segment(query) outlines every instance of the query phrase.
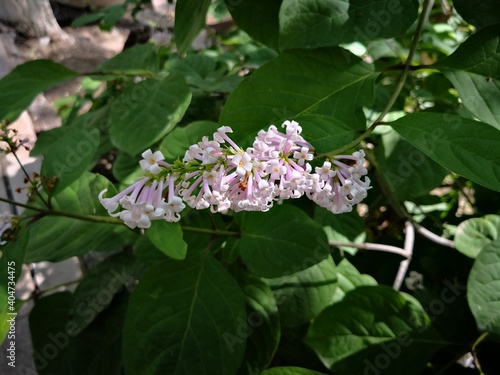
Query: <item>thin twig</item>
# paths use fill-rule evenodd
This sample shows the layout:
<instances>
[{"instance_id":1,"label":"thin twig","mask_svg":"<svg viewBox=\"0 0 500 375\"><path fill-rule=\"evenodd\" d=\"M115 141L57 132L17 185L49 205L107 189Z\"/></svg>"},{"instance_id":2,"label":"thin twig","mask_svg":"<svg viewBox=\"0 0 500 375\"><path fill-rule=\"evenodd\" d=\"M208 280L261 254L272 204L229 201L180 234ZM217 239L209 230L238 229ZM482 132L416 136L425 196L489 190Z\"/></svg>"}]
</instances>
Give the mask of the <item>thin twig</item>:
<instances>
[{"instance_id":1,"label":"thin twig","mask_svg":"<svg viewBox=\"0 0 500 375\"><path fill-rule=\"evenodd\" d=\"M377 118L368 128L365 132L353 141L346 145L336 150L318 155L315 158L329 157L340 154L354 147L371 134L374 130L376 126L380 125L385 116L389 113L400 94L405 84L410 71L410 69L418 44L423 28L424 23L428 16L434 2L433 0L424 0L421 14L420 14L417 26L410 48L409 53L404 65L403 70L397 82L396 87L383 110Z\"/></svg>"},{"instance_id":2,"label":"thin twig","mask_svg":"<svg viewBox=\"0 0 500 375\"><path fill-rule=\"evenodd\" d=\"M409 266L413 252L414 245L415 239L415 234L414 225L408 220L405 224L405 235L404 250L406 254L408 254L407 258L400 262L400 265L393 286L396 291L400 289Z\"/></svg>"},{"instance_id":3,"label":"thin twig","mask_svg":"<svg viewBox=\"0 0 500 375\"><path fill-rule=\"evenodd\" d=\"M413 221L412 221L418 233L430 240L440 245L452 248L456 248L456 247L453 241L442 237L434 233L417 223Z\"/></svg>"},{"instance_id":4,"label":"thin twig","mask_svg":"<svg viewBox=\"0 0 500 375\"><path fill-rule=\"evenodd\" d=\"M373 243L363 243L345 242L330 240L328 245L337 247L344 246L353 247L364 250L371 250L387 252L397 254L403 257L407 258L412 255L409 253L403 249L398 247L389 245Z\"/></svg>"}]
</instances>

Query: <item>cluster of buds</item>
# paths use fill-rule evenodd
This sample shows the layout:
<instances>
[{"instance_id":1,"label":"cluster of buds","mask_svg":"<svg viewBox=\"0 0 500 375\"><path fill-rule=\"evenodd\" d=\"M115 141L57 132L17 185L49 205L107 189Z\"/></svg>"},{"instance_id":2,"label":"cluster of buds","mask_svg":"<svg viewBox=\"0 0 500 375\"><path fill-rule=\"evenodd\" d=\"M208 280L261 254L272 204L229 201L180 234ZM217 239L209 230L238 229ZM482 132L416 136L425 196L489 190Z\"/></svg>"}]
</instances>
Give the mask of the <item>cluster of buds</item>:
<instances>
[{"instance_id":1,"label":"cluster of buds","mask_svg":"<svg viewBox=\"0 0 500 375\"><path fill-rule=\"evenodd\" d=\"M110 215L121 219L131 228L148 228L153 220L180 221L180 212L187 206L199 210L209 208L212 212L237 211L268 211L274 203L287 199L298 198L305 195L321 206L336 214L350 212L353 206L366 197L370 182L366 174L364 152L360 150L352 155L338 155L313 170L310 163L313 159L313 147L301 135L302 129L296 121L285 121L282 125L286 132L280 132L275 125L259 132L252 146L243 150L227 135L233 131L225 126L218 129L211 139L205 137L186 151L184 158L171 164L166 162L162 152L148 150L143 153L140 165L144 172L144 177L113 197L105 198L106 189L99 194L99 199Z\"/></svg>"}]
</instances>

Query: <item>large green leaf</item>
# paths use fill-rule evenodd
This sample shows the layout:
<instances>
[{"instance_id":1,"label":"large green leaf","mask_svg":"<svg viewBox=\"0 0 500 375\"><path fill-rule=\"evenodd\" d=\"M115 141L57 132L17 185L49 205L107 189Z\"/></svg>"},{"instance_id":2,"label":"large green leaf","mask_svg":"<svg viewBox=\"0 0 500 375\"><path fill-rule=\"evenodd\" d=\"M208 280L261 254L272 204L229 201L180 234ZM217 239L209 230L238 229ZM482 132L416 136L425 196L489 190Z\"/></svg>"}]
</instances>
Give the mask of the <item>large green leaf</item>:
<instances>
[{"instance_id":1,"label":"large green leaf","mask_svg":"<svg viewBox=\"0 0 500 375\"><path fill-rule=\"evenodd\" d=\"M366 41L393 37L403 34L413 23L417 19L419 2L416 0L283 0L279 15L280 23L280 49L307 48L315 48L327 46L334 46L355 41Z\"/></svg>"},{"instance_id":2,"label":"large green leaf","mask_svg":"<svg viewBox=\"0 0 500 375\"><path fill-rule=\"evenodd\" d=\"M74 334L72 325L68 323L69 311L73 295L67 291L53 294L45 297L38 301L31 312L29 318L30 330L34 351L34 362L37 370L37 374L46 375L67 373L67 370L70 365L69 360L69 343Z\"/></svg>"},{"instance_id":3,"label":"large green leaf","mask_svg":"<svg viewBox=\"0 0 500 375\"><path fill-rule=\"evenodd\" d=\"M500 23L500 0L453 0L453 4L457 11L466 21L477 27L484 27Z\"/></svg>"},{"instance_id":4,"label":"large green leaf","mask_svg":"<svg viewBox=\"0 0 500 375\"><path fill-rule=\"evenodd\" d=\"M191 91L181 76L171 75L161 81L147 79L126 88L112 104L109 119L111 140L115 146L128 153L134 155L143 151L166 135L182 118L191 100Z\"/></svg>"},{"instance_id":5,"label":"large green leaf","mask_svg":"<svg viewBox=\"0 0 500 375\"><path fill-rule=\"evenodd\" d=\"M334 302L337 302L343 299L348 292L362 286L374 286L378 284L375 279L369 275L365 274L360 274L358 270L345 258L337 265L336 272L337 270L337 287L334 294L333 299Z\"/></svg>"},{"instance_id":6,"label":"large green leaf","mask_svg":"<svg viewBox=\"0 0 500 375\"><path fill-rule=\"evenodd\" d=\"M373 100L375 72L372 65L366 63L342 48L322 48L324 49L286 51L270 62L264 65L239 85L229 97L221 117L220 123L232 127L238 140L248 136L255 137L256 132L274 122L295 118L300 115L313 114L332 117L343 122L353 129L365 129L365 119L361 109L363 105L369 105ZM329 131L323 127L322 131Z\"/></svg>"},{"instance_id":7,"label":"large green leaf","mask_svg":"<svg viewBox=\"0 0 500 375\"><path fill-rule=\"evenodd\" d=\"M480 252L483 247L495 240L499 237L500 229L500 216L496 215L486 215L483 217L470 219L460 223L457 229L454 240L457 250L474 259Z\"/></svg>"},{"instance_id":8,"label":"large green leaf","mask_svg":"<svg viewBox=\"0 0 500 375\"><path fill-rule=\"evenodd\" d=\"M41 175L48 177L57 177L57 181L54 190L47 190L51 195L60 192L77 180L85 171L91 168L91 163L93 159L100 142L100 134L98 129L71 128L71 130L66 132L57 142L53 144L49 152L45 153L41 169Z\"/></svg>"},{"instance_id":9,"label":"large green leaf","mask_svg":"<svg viewBox=\"0 0 500 375\"><path fill-rule=\"evenodd\" d=\"M88 272L78 286L74 292L74 297L71 304L70 311L73 321L77 326L73 331L80 332L90 325L98 314L109 306L114 296L128 284L133 284L133 278L135 267L135 259L133 255L120 253L106 259Z\"/></svg>"},{"instance_id":10,"label":"large green leaf","mask_svg":"<svg viewBox=\"0 0 500 375\"><path fill-rule=\"evenodd\" d=\"M337 285L337 277L335 265L331 256L319 263L299 272L284 277L266 280L271 287L277 302L280 315L280 319L283 326L295 327L309 322L319 314L322 310L333 302L333 298Z\"/></svg>"},{"instance_id":11,"label":"large green leaf","mask_svg":"<svg viewBox=\"0 0 500 375\"><path fill-rule=\"evenodd\" d=\"M181 54L184 54L186 50L190 48L193 41L204 25L206 16L211 0L176 0L175 15L175 20L174 31L177 48Z\"/></svg>"},{"instance_id":12,"label":"large green leaf","mask_svg":"<svg viewBox=\"0 0 500 375\"><path fill-rule=\"evenodd\" d=\"M236 279L242 291L246 298L247 306L247 344L243 362L238 372L239 375L247 374L249 375L259 373L269 365L277 349L280 339L280 321L276 301L270 288L264 281L256 276L241 270L237 270ZM233 337L233 343L242 342L246 337Z\"/></svg>"},{"instance_id":13,"label":"large green leaf","mask_svg":"<svg viewBox=\"0 0 500 375\"><path fill-rule=\"evenodd\" d=\"M245 341L234 343L230 338L244 336L247 327L244 298L237 284L217 262L213 260L206 249L199 251L190 251L184 261L167 260L150 269L133 292L127 313L124 330L124 359L126 373L141 375L169 374L173 375L210 374L235 374L241 363L245 349Z\"/></svg>"},{"instance_id":14,"label":"large green leaf","mask_svg":"<svg viewBox=\"0 0 500 375\"><path fill-rule=\"evenodd\" d=\"M160 146L160 149L168 161L169 160L174 160L178 158L182 159L190 146L201 141L203 136L207 136L211 137L214 132L216 131L219 126L217 123L209 121L196 121L184 127L177 127L165 137Z\"/></svg>"},{"instance_id":15,"label":"large green leaf","mask_svg":"<svg viewBox=\"0 0 500 375\"><path fill-rule=\"evenodd\" d=\"M440 340L427 332L430 320L421 305L413 297L398 292L386 286L368 286L358 288L348 293L343 300L325 309L313 322L305 340L315 351L325 366L336 372L358 374L381 371L385 374L420 374L433 352L443 344ZM408 363L413 364L409 368Z\"/></svg>"},{"instance_id":16,"label":"large green leaf","mask_svg":"<svg viewBox=\"0 0 500 375\"><path fill-rule=\"evenodd\" d=\"M500 131L486 124L454 115L433 113L416 113L401 118L391 124L398 133L410 143L436 162L448 169L490 189L500 191L500 141Z\"/></svg>"},{"instance_id":17,"label":"large green leaf","mask_svg":"<svg viewBox=\"0 0 500 375\"><path fill-rule=\"evenodd\" d=\"M500 335L500 317L499 313L500 307L500 241L497 240L485 246L478 255L470 272L467 287L467 297L470 308L476 320L479 329Z\"/></svg>"},{"instance_id":18,"label":"large green leaf","mask_svg":"<svg viewBox=\"0 0 500 375\"><path fill-rule=\"evenodd\" d=\"M30 224L31 225L22 231L29 231L30 237L26 259L27 263L43 261L59 261L74 256L84 254L92 250L111 250L119 248L125 244L132 242L135 237L133 232L122 225L99 223L61 216L46 216ZM108 189L108 196L112 196L116 191L112 184L102 176L89 173L85 173L74 183L52 198L53 209L80 215L101 215L106 218L110 217L97 199L99 193L104 189ZM33 211L26 210L22 215L34 215ZM103 249L102 246L110 247Z\"/></svg>"},{"instance_id":19,"label":"large green leaf","mask_svg":"<svg viewBox=\"0 0 500 375\"><path fill-rule=\"evenodd\" d=\"M479 31L470 37L452 54L438 63L438 68L454 85L465 107L478 119L500 129L500 23Z\"/></svg>"},{"instance_id":20,"label":"large green leaf","mask_svg":"<svg viewBox=\"0 0 500 375\"><path fill-rule=\"evenodd\" d=\"M153 244L166 255L174 259L181 260L185 258L188 246L183 239L183 232L179 223L172 223L161 220L159 221L154 221L149 229L148 228L147 235Z\"/></svg>"},{"instance_id":21,"label":"large green leaf","mask_svg":"<svg viewBox=\"0 0 500 375\"><path fill-rule=\"evenodd\" d=\"M110 74L104 78L117 78L112 76L128 74L127 75L135 74L139 75L144 74L153 74L157 72L159 68L159 57L156 51L157 47L153 44L148 43L146 44L138 44L126 49L119 54L108 60L95 69L95 72ZM102 79L102 76L96 75L95 78Z\"/></svg>"},{"instance_id":22,"label":"large green leaf","mask_svg":"<svg viewBox=\"0 0 500 375\"><path fill-rule=\"evenodd\" d=\"M0 248L1 253L0 262L0 275L2 282L0 286L0 343L4 340L10 330L12 318L16 315L15 296L16 284L21 274L28 242L28 235L24 235L17 238L16 241L9 243ZM13 334L15 334L15 326Z\"/></svg>"},{"instance_id":23,"label":"large green leaf","mask_svg":"<svg viewBox=\"0 0 500 375\"><path fill-rule=\"evenodd\" d=\"M387 182L389 189L401 200L406 200L424 195L440 184L448 172L446 169L432 160L419 150L403 139L395 131L390 131L382 136L382 145L376 149L377 160L381 173Z\"/></svg>"},{"instance_id":24,"label":"large green leaf","mask_svg":"<svg viewBox=\"0 0 500 375\"><path fill-rule=\"evenodd\" d=\"M285 276L310 267L322 261L328 256L329 252L326 235L321 226L308 217L306 213L295 207L288 205L274 206L269 212L247 212L240 214L242 235L239 241L239 245L242 259L251 271L258 275L269 278Z\"/></svg>"},{"instance_id":25,"label":"large green leaf","mask_svg":"<svg viewBox=\"0 0 500 375\"><path fill-rule=\"evenodd\" d=\"M317 154L319 154L333 150L344 146L355 139L357 135L357 132L344 123L332 117L319 115L302 115L295 118L295 121L299 122L303 130L303 136L314 148Z\"/></svg>"},{"instance_id":26,"label":"large green leaf","mask_svg":"<svg viewBox=\"0 0 500 375\"><path fill-rule=\"evenodd\" d=\"M283 0L254 0L250 1L232 0L225 0L226 5L237 25L250 35L254 39L268 46L277 50L279 46L279 11Z\"/></svg>"},{"instance_id":27,"label":"large green leaf","mask_svg":"<svg viewBox=\"0 0 500 375\"><path fill-rule=\"evenodd\" d=\"M4 119L11 121L15 120L30 104L35 97L40 93L56 84L63 82L69 79L77 77L79 74L55 62L47 60L33 60L18 66L7 75L0 80L0 110L0 121Z\"/></svg>"},{"instance_id":28,"label":"large green leaf","mask_svg":"<svg viewBox=\"0 0 500 375\"><path fill-rule=\"evenodd\" d=\"M127 303L127 295L123 294L113 301L113 305L104 311L84 330L80 331L71 311L73 296L70 292L59 292L43 298L35 305L30 314L29 321L34 350L34 361L39 375L67 374L76 375L122 375L121 348L121 331Z\"/></svg>"},{"instance_id":29,"label":"large green leaf","mask_svg":"<svg viewBox=\"0 0 500 375\"><path fill-rule=\"evenodd\" d=\"M321 373L307 369L303 368L295 367L273 367L262 372L262 375L321 375L324 373Z\"/></svg>"}]
</instances>

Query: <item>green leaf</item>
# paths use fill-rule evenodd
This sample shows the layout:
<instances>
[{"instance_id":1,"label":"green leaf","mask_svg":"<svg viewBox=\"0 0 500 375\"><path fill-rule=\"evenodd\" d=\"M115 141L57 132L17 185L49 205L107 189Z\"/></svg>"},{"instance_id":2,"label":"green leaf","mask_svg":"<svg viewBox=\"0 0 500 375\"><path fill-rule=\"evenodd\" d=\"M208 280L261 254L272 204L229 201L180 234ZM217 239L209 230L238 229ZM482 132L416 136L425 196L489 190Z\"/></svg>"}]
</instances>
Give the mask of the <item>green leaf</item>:
<instances>
[{"instance_id":1,"label":"green leaf","mask_svg":"<svg viewBox=\"0 0 500 375\"><path fill-rule=\"evenodd\" d=\"M268 367L277 349L280 339L281 330L280 323L276 301L270 288L264 281L256 276L239 269L236 274L236 280L240 286L242 291L246 298L247 306L247 344L244 359L238 374L254 374L259 373L264 369ZM238 339L243 341L244 337ZM238 337L233 339L237 341Z\"/></svg>"},{"instance_id":2,"label":"green leaf","mask_svg":"<svg viewBox=\"0 0 500 375\"><path fill-rule=\"evenodd\" d=\"M486 124L454 115L433 113L416 113L404 117L392 123L393 128L410 143L436 162L448 169L490 189L500 191L500 141L500 131Z\"/></svg>"},{"instance_id":3,"label":"green leaf","mask_svg":"<svg viewBox=\"0 0 500 375\"><path fill-rule=\"evenodd\" d=\"M107 73L114 76L135 74L139 75L143 74L150 75L156 73L159 68L159 57L156 51L157 47L152 44L138 44L124 50L124 51L108 60L95 69L95 72L100 72ZM94 79L102 79L103 77L95 74ZM104 76L104 78L117 78L115 77L110 77Z\"/></svg>"},{"instance_id":4,"label":"green leaf","mask_svg":"<svg viewBox=\"0 0 500 375\"><path fill-rule=\"evenodd\" d=\"M175 13L175 23L174 28L175 40L179 53L183 54L190 48L193 41L201 30L205 23L205 19L211 0L179 0L176 2Z\"/></svg>"},{"instance_id":5,"label":"green leaf","mask_svg":"<svg viewBox=\"0 0 500 375\"><path fill-rule=\"evenodd\" d=\"M15 290L17 281L20 277L25 256L29 237L27 233L23 233L22 236L18 236L16 240L8 243L0 248L1 253L0 262L0 276L3 281L0 285L0 344L6 338L11 326L9 320L16 315L10 315L16 313L15 308L15 295Z\"/></svg>"},{"instance_id":6,"label":"green leaf","mask_svg":"<svg viewBox=\"0 0 500 375\"><path fill-rule=\"evenodd\" d=\"M73 321L76 325L74 329L75 334L82 331L93 322L96 316L110 305L115 295L132 281L135 268L135 257L129 254L120 253L107 258L89 271L78 285L74 293L74 297L71 304L70 311Z\"/></svg>"},{"instance_id":7,"label":"green leaf","mask_svg":"<svg viewBox=\"0 0 500 375\"><path fill-rule=\"evenodd\" d=\"M40 299L31 311L29 317L30 330L34 351L34 353L38 353L35 362L37 373L41 375L46 375L67 373L68 368L70 365L68 358L70 338L74 336L73 325L68 321L69 311L73 297L72 292L66 291L53 294Z\"/></svg>"},{"instance_id":8,"label":"green leaf","mask_svg":"<svg viewBox=\"0 0 500 375\"><path fill-rule=\"evenodd\" d=\"M375 150L377 156L377 160L380 170L393 194L397 196L401 201L406 200L424 195L428 193L442 182L448 171L399 136L396 132L392 130L382 136L382 145Z\"/></svg>"},{"instance_id":9,"label":"green leaf","mask_svg":"<svg viewBox=\"0 0 500 375\"><path fill-rule=\"evenodd\" d=\"M134 232L121 225L91 222L73 218L58 216L46 216L30 224L27 228L30 234L30 238L25 263L45 261L60 261L76 255L81 255L93 250L113 250L132 242L136 236ZM98 201L98 194L105 188L109 190L106 196L111 196L117 192L111 183L102 176L89 173L85 173L70 186L54 196L51 201L53 209L79 215L100 215L106 218L110 217ZM22 215L31 215L35 212L27 210ZM100 246L111 246L104 249Z\"/></svg>"},{"instance_id":10,"label":"green leaf","mask_svg":"<svg viewBox=\"0 0 500 375\"><path fill-rule=\"evenodd\" d=\"M354 130L344 123L332 117L317 115L302 115L295 118L295 121L299 122L303 130L302 136L315 148L317 154L319 154L337 149L347 144L355 139L357 135Z\"/></svg>"},{"instance_id":11,"label":"green leaf","mask_svg":"<svg viewBox=\"0 0 500 375\"><path fill-rule=\"evenodd\" d=\"M65 374L80 375L94 374L99 375L118 375L122 374L121 349L121 332L127 304L127 295L123 294L113 301L113 304L104 311L83 331L79 330L70 311L74 296L69 292L61 292L44 297L36 304L30 314L29 321L34 350L34 361L39 375Z\"/></svg>"},{"instance_id":12,"label":"green leaf","mask_svg":"<svg viewBox=\"0 0 500 375\"><path fill-rule=\"evenodd\" d=\"M357 41L365 41L388 38L401 35L413 24L417 17L419 4L417 0L284 0L280 10L280 49L307 48L314 48L337 45Z\"/></svg>"},{"instance_id":13,"label":"green leaf","mask_svg":"<svg viewBox=\"0 0 500 375\"><path fill-rule=\"evenodd\" d=\"M363 105L369 105L373 100L375 72L372 65L366 63L343 48L322 48L324 49L285 51L275 59L260 68L242 82L229 97L219 123L233 127L235 140L240 140L245 137L253 138L257 131L272 123L308 114L313 114L332 117L343 122L353 129L365 129L366 121L361 109Z\"/></svg>"},{"instance_id":14,"label":"green leaf","mask_svg":"<svg viewBox=\"0 0 500 375\"><path fill-rule=\"evenodd\" d=\"M175 160L178 158L183 158L186 152L191 145L196 144L201 141L203 136L212 136L219 126L217 123L209 121L196 121L185 126L176 128L165 137L160 146L160 150L164 155L167 160Z\"/></svg>"},{"instance_id":15,"label":"green leaf","mask_svg":"<svg viewBox=\"0 0 500 375\"><path fill-rule=\"evenodd\" d=\"M469 219L459 224L454 239L457 250L466 255L475 259L483 247L494 241L499 237L500 227L500 216L496 215L485 215L484 217Z\"/></svg>"},{"instance_id":16,"label":"green leaf","mask_svg":"<svg viewBox=\"0 0 500 375\"><path fill-rule=\"evenodd\" d=\"M500 23L500 1L496 0L454 0L453 4L459 14L468 22L479 28Z\"/></svg>"},{"instance_id":17,"label":"green leaf","mask_svg":"<svg viewBox=\"0 0 500 375\"><path fill-rule=\"evenodd\" d=\"M128 293L122 291L113 300L113 302L106 310L102 311L88 327L76 337L70 341L69 354L68 356L69 370L57 372L61 374L84 375L123 375L122 350L122 332L128 301Z\"/></svg>"},{"instance_id":18,"label":"green leaf","mask_svg":"<svg viewBox=\"0 0 500 375\"><path fill-rule=\"evenodd\" d=\"M191 100L191 92L181 76L171 75L161 81L147 79L125 89L111 105L111 111L109 119L111 140L116 147L132 155L139 154L166 135L182 118Z\"/></svg>"},{"instance_id":19,"label":"green leaf","mask_svg":"<svg viewBox=\"0 0 500 375\"><path fill-rule=\"evenodd\" d=\"M283 0L261 0L243 1L225 0L226 5L232 17L237 24L242 29L254 39L278 51L279 43L279 11Z\"/></svg>"},{"instance_id":20,"label":"green leaf","mask_svg":"<svg viewBox=\"0 0 500 375\"><path fill-rule=\"evenodd\" d=\"M374 286L378 284L375 279L369 275L364 274L360 274L358 270L345 258L337 265L336 272L337 270L337 287L334 294L333 299L334 302L337 302L343 299L348 292L362 286Z\"/></svg>"},{"instance_id":21,"label":"green leaf","mask_svg":"<svg viewBox=\"0 0 500 375\"><path fill-rule=\"evenodd\" d=\"M124 359L126 373L141 375L180 374L234 374L240 365L245 349L245 342L230 340L234 337L241 337L247 328L244 298L237 284L218 263L212 259L207 250L189 252L185 260L181 262L172 260L165 261L152 268L142 279L132 294L125 322L124 333Z\"/></svg>"},{"instance_id":22,"label":"green leaf","mask_svg":"<svg viewBox=\"0 0 500 375\"><path fill-rule=\"evenodd\" d=\"M93 159L100 142L100 133L98 129L71 128L71 131L65 132L45 155L43 161L41 168L41 174L50 178L54 176L58 178L54 190L50 190L46 189L48 193L52 195L60 192L77 180L85 171L91 168L91 163Z\"/></svg>"},{"instance_id":23,"label":"green leaf","mask_svg":"<svg viewBox=\"0 0 500 375\"><path fill-rule=\"evenodd\" d=\"M275 367L266 370L262 372L262 375L323 375L325 374L321 373L303 368L295 367Z\"/></svg>"},{"instance_id":24,"label":"green leaf","mask_svg":"<svg viewBox=\"0 0 500 375\"><path fill-rule=\"evenodd\" d=\"M269 278L285 276L300 271L320 262L328 256L329 250L326 235L321 226L308 217L301 209L288 205L274 206L269 212L245 212L241 214L241 230L242 234L239 243L242 259L251 271L258 275Z\"/></svg>"},{"instance_id":25,"label":"green leaf","mask_svg":"<svg viewBox=\"0 0 500 375\"><path fill-rule=\"evenodd\" d=\"M71 23L71 27L75 28L99 21L107 14L99 11L98 13L86 14L77 18Z\"/></svg>"},{"instance_id":26,"label":"green leaf","mask_svg":"<svg viewBox=\"0 0 500 375\"><path fill-rule=\"evenodd\" d=\"M305 340L315 351L325 366L334 372L360 374L381 371L392 374L420 374L433 352L442 346L442 342L426 331L431 321L417 300L410 296L393 290L385 286L367 286L358 288L348 293L343 300L327 308L315 319L310 328ZM409 368L408 363L413 364Z\"/></svg>"},{"instance_id":27,"label":"green leaf","mask_svg":"<svg viewBox=\"0 0 500 375\"><path fill-rule=\"evenodd\" d=\"M151 227L147 230L147 234L152 243L167 256L177 260L183 260L186 256L188 246L183 239L183 232L179 223L167 222L163 220L151 222Z\"/></svg>"},{"instance_id":28,"label":"green leaf","mask_svg":"<svg viewBox=\"0 0 500 375\"><path fill-rule=\"evenodd\" d=\"M333 298L337 285L337 277L335 265L330 255L325 260L306 269L284 277L266 280L271 287L278 305L282 326L287 327L296 327L309 322L317 316L322 310L333 302Z\"/></svg>"},{"instance_id":29,"label":"green leaf","mask_svg":"<svg viewBox=\"0 0 500 375\"><path fill-rule=\"evenodd\" d=\"M460 45L454 53L438 63L436 67L450 80L456 89L464 106L478 119L500 129L500 31L500 24L479 31Z\"/></svg>"},{"instance_id":30,"label":"green leaf","mask_svg":"<svg viewBox=\"0 0 500 375\"><path fill-rule=\"evenodd\" d=\"M341 215L335 215L326 209L319 206L315 206L314 213L314 217L315 221L322 225L327 235L328 241L364 243L366 236L365 225L363 220L355 210ZM357 251L357 249L352 247L342 246L341 249L354 255Z\"/></svg>"},{"instance_id":31,"label":"green leaf","mask_svg":"<svg viewBox=\"0 0 500 375\"><path fill-rule=\"evenodd\" d=\"M498 312L500 308L500 241L496 240L486 245L477 256L469 275L467 286L467 299L471 310L476 320L478 327L481 331L485 331L500 335L500 316Z\"/></svg>"},{"instance_id":32,"label":"green leaf","mask_svg":"<svg viewBox=\"0 0 500 375\"><path fill-rule=\"evenodd\" d=\"M57 63L47 60L33 60L18 66L7 75L0 80L0 110L0 120L6 119L12 122L29 106L32 101L38 94L54 85L79 76L77 72L71 70Z\"/></svg>"}]
</instances>

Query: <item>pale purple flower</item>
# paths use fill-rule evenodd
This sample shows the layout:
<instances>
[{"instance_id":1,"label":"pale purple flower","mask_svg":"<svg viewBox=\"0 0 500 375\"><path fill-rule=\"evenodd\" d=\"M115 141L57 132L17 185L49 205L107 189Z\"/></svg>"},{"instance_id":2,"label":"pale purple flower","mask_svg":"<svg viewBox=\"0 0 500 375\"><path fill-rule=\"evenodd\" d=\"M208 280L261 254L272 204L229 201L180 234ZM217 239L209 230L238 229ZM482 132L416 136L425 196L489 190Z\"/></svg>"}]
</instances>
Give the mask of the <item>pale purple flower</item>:
<instances>
[{"instance_id":1,"label":"pale purple flower","mask_svg":"<svg viewBox=\"0 0 500 375\"><path fill-rule=\"evenodd\" d=\"M150 149L149 149L144 152L140 155L144 158L139 162L142 169L150 172L154 175L160 174L161 169L158 162L163 161L165 158L161 151L157 151L153 153Z\"/></svg>"}]
</instances>

